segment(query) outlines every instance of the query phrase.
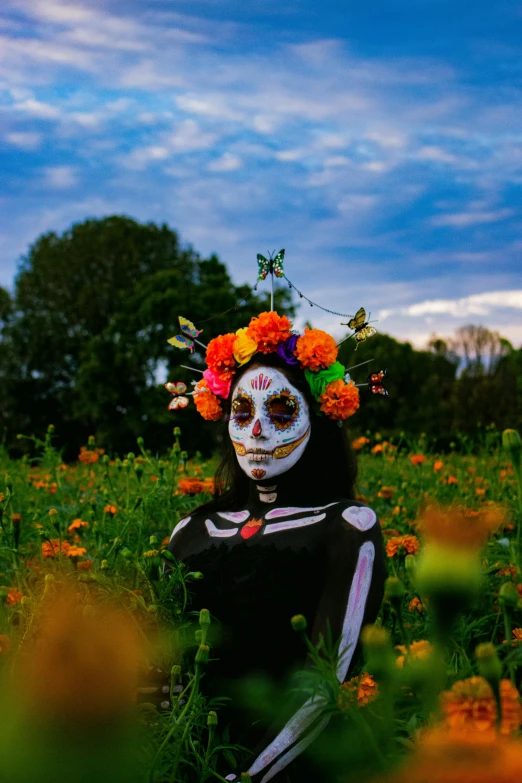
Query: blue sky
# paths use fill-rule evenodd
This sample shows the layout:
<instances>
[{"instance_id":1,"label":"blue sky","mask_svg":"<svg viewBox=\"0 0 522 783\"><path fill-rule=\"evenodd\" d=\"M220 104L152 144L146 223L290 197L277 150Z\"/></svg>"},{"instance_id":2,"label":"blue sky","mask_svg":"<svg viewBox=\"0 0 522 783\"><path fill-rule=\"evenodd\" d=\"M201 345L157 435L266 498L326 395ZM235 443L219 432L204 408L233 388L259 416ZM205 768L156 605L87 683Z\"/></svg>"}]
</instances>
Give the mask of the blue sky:
<instances>
[{"instance_id":1,"label":"blue sky","mask_svg":"<svg viewBox=\"0 0 522 783\"><path fill-rule=\"evenodd\" d=\"M214 251L229 265L236 283L254 281L256 253L285 247L287 275L312 298L337 311L352 312L364 304L381 330L423 345L432 333L447 335L466 322L483 323L522 345L522 7L514 1L374 0L370 3L249 0L3 0L0 23L0 283L11 288L18 261L40 232L65 229L76 220L116 213L170 224L203 255ZM302 307L300 313L316 325L339 332L339 320Z\"/></svg>"}]
</instances>

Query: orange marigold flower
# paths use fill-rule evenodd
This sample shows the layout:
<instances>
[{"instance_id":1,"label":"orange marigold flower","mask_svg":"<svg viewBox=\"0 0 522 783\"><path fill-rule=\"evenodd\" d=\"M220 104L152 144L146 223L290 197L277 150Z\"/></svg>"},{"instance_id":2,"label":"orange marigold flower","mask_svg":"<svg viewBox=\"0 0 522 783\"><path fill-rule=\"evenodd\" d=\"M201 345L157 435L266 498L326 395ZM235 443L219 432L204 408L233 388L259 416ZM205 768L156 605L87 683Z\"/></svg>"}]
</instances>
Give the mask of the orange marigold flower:
<instances>
[{"instance_id":1,"label":"orange marigold flower","mask_svg":"<svg viewBox=\"0 0 522 783\"><path fill-rule=\"evenodd\" d=\"M68 527L68 532L72 532L79 529L86 527L89 527L89 523L78 518L78 519L73 520L73 521Z\"/></svg>"},{"instance_id":2,"label":"orange marigold flower","mask_svg":"<svg viewBox=\"0 0 522 783\"><path fill-rule=\"evenodd\" d=\"M70 543L67 541L62 541L61 550L60 549L60 539L51 539L53 540L42 542L42 556L45 558L53 558L61 552L62 554L66 555L71 547Z\"/></svg>"},{"instance_id":3,"label":"orange marigold flower","mask_svg":"<svg viewBox=\"0 0 522 783\"><path fill-rule=\"evenodd\" d=\"M455 683L449 691L444 691L441 695L441 707L444 717L444 723L450 731L480 733L495 732L497 714L494 696L490 685L483 677L475 676ZM502 718L500 728L501 734L509 734L517 731L522 723L522 708L520 704L520 694L510 680L505 679L500 682L500 690Z\"/></svg>"},{"instance_id":4,"label":"orange marigold flower","mask_svg":"<svg viewBox=\"0 0 522 783\"><path fill-rule=\"evenodd\" d=\"M477 487L475 490L475 494L478 496L484 496L486 493L486 489L484 488Z\"/></svg>"},{"instance_id":5,"label":"orange marigold flower","mask_svg":"<svg viewBox=\"0 0 522 783\"><path fill-rule=\"evenodd\" d=\"M6 603L8 606L12 606L20 602L24 595L14 587L7 587L8 594L6 599Z\"/></svg>"},{"instance_id":6,"label":"orange marigold flower","mask_svg":"<svg viewBox=\"0 0 522 783\"><path fill-rule=\"evenodd\" d=\"M216 493L215 492L215 486L214 479L212 478L205 478L203 481L203 491L212 494Z\"/></svg>"},{"instance_id":7,"label":"orange marigold flower","mask_svg":"<svg viewBox=\"0 0 522 783\"><path fill-rule=\"evenodd\" d=\"M401 551L408 554L417 554L419 547L419 539L414 535L410 535L406 535L393 537L388 540L386 544L386 552L388 557L393 557Z\"/></svg>"},{"instance_id":8,"label":"orange marigold flower","mask_svg":"<svg viewBox=\"0 0 522 783\"><path fill-rule=\"evenodd\" d=\"M114 505L108 504L103 508L104 513L107 513L113 516L117 513L117 509Z\"/></svg>"},{"instance_id":9,"label":"orange marigold flower","mask_svg":"<svg viewBox=\"0 0 522 783\"><path fill-rule=\"evenodd\" d=\"M418 454L410 456L410 461L413 466L425 463L428 459L422 454Z\"/></svg>"},{"instance_id":10,"label":"orange marigold flower","mask_svg":"<svg viewBox=\"0 0 522 783\"><path fill-rule=\"evenodd\" d=\"M199 381L194 388L194 400L197 410L204 419L210 421L216 421L222 417L223 413L219 400L215 394L207 388L206 381Z\"/></svg>"},{"instance_id":11,"label":"orange marigold flower","mask_svg":"<svg viewBox=\"0 0 522 783\"><path fill-rule=\"evenodd\" d=\"M344 380L340 379L328 384L324 393L319 396L320 410L332 419L338 421L344 420L353 415L359 407L360 403L359 396L359 391L352 380L346 384Z\"/></svg>"},{"instance_id":12,"label":"orange marigold flower","mask_svg":"<svg viewBox=\"0 0 522 783\"><path fill-rule=\"evenodd\" d=\"M180 479L178 486L181 493L185 495L193 495L198 494L205 491L204 486L204 482L198 478L190 477Z\"/></svg>"},{"instance_id":13,"label":"orange marigold flower","mask_svg":"<svg viewBox=\"0 0 522 783\"><path fill-rule=\"evenodd\" d=\"M341 684L338 700L338 706L343 711L349 710L356 700L359 707L365 706L377 698L379 692L377 682L367 672L352 678L348 682Z\"/></svg>"},{"instance_id":14,"label":"orange marigold flower","mask_svg":"<svg viewBox=\"0 0 522 783\"><path fill-rule=\"evenodd\" d=\"M13 513L11 516L11 520L13 524L17 525L21 523L21 518L22 518L20 513Z\"/></svg>"},{"instance_id":15,"label":"orange marigold flower","mask_svg":"<svg viewBox=\"0 0 522 783\"><path fill-rule=\"evenodd\" d=\"M447 479L447 484L450 485L454 484L458 484L458 480L456 476L450 475Z\"/></svg>"},{"instance_id":16,"label":"orange marigold flower","mask_svg":"<svg viewBox=\"0 0 522 783\"><path fill-rule=\"evenodd\" d=\"M522 642L522 628L516 628L512 630L513 636L513 640L519 641Z\"/></svg>"},{"instance_id":17,"label":"orange marigold flower","mask_svg":"<svg viewBox=\"0 0 522 783\"><path fill-rule=\"evenodd\" d=\"M71 545L67 551L65 552L66 556L71 557L78 557L83 555L87 552L86 548L75 546L77 545Z\"/></svg>"},{"instance_id":18,"label":"orange marigold flower","mask_svg":"<svg viewBox=\"0 0 522 783\"><path fill-rule=\"evenodd\" d=\"M433 470L436 472L438 472L443 468L444 464L441 460L436 460L433 465Z\"/></svg>"},{"instance_id":19,"label":"orange marigold flower","mask_svg":"<svg viewBox=\"0 0 522 783\"><path fill-rule=\"evenodd\" d=\"M382 486L380 490L377 493L377 497L385 499L391 499L396 488L387 486ZM396 513L400 513L400 509L399 507L399 512Z\"/></svg>"},{"instance_id":20,"label":"orange marigold flower","mask_svg":"<svg viewBox=\"0 0 522 783\"><path fill-rule=\"evenodd\" d=\"M489 735L485 737L482 733L468 733L457 736L443 727L422 732L419 742L413 754L408 760L395 774L386 777L386 783L511 783L522 778L522 743L505 737L497 738Z\"/></svg>"},{"instance_id":21,"label":"orange marigold flower","mask_svg":"<svg viewBox=\"0 0 522 783\"><path fill-rule=\"evenodd\" d=\"M257 317L252 318L246 330L246 335L257 343L257 347L258 351L265 354L274 352L279 344L283 342L291 336L291 323L286 316L280 316L274 311L260 313Z\"/></svg>"},{"instance_id":22,"label":"orange marigold flower","mask_svg":"<svg viewBox=\"0 0 522 783\"><path fill-rule=\"evenodd\" d=\"M322 330L318 329L310 329L306 328L304 334L298 338L294 352L302 367L314 371L321 369L325 369L335 362L337 358L338 350L337 346L333 337Z\"/></svg>"},{"instance_id":23,"label":"orange marigold flower","mask_svg":"<svg viewBox=\"0 0 522 783\"><path fill-rule=\"evenodd\" d=\"M499 528L505 519L505 511L498 505L486 506L478 511L459 506L441 507L431 502L421 513L414 524L427 540L449 545L452 549L456 547L467 548L480 548L492 532Z\"/></svg>"},{"instance_id":24,"label":"orange marigold flower","mask_svg":"<svg viewBox=\"0 0 522 783\"><path fill-rule=\"evenodd\" d=\"M412 642L409 647L409 654L407 648L403 645L397 645L395 649L396 649L401 653L396 660L396 664L399 668L403 668L406 660L410 661L419 660L425 660L430 657L433 652L433 648L429 641L425 640L421 640Z\"/></svg>"},{"instance_id":25,"label":"orange marigold flower","mask_svg":"<svg viewBox=\"0 0 522 783\"><path fill-rule=\"evenodd\" d=\"M418 597L414 597L409 603L408 607L408 611L411 612L415 611L415 610L420 614L424 611L424 606L422 602Z\"/></svg>"},{"instance_id":26,"label":"orange marigold flower","mask_svg":"<svg viewBox=\"0 0 522 783\"><path fill-rule=\"evenodd\" d=\"M518 570L517 566L513 565L509 565L509 566L505 568L501 568L500 570L496 572L498 576L510 576L514 580L518 574ZM499 565L498 563L495 565Z\"/></svg>"},{"instance_id":27,"label":"orange marigold flower","mask_svg":"<svg viewBox=\"0 0 522 783\"><path fill-rule=\"evenodd\" d=\"M384 451L384 447L383 445L379 443L374 446L371 451L374 454L379 454L383 452Z\"/></svg>"},{"instance_id":28,"label":"orange marigold flower","mask_svg":"<svg viewBox=\"0 0 522 783\"><path fill-rule=\"evenodd\" d=\"M228 333L217 337L211 340L208 345L206 353L206 360L208 368L222 380L226 381L230 380L235 372L236 365L233 353L234 349L234 343L238 337L233 333Z\"/></svg>"},{"instance_id":29,"label":"orange marigold flower","mask_svg":"<svg viewBox=\"0 0 522 783\"><path fill-rule=\"evenodd\" d=\"M362 436L352 441L352 448L357 451L361 449L361 448L369 443L370 443L370 439L366 437Z\"/></svg>"},{"instance_id":30,"label":"orange marigold flower","mask_svg":"<svg viewBox=\"0 0 522 783\"><path fill-rule=\"evenodd\" d=\"M10 637L4 634L0 634L0 655L8 653L11 649L11 642Z\"/></svg>"},{"instance_id":31,"label":"orange marigold flower","mask_svg":"<svg viewBox=\"0 0 522 783\"><path fill-rule=\"evenodd\" d=\"M100 456L104 454L104 449L89 449L83 445L80 449L80 453L78 456L79 461L85 464L93 464L99 461Z\"/></svg>"},{"instance_id":32,"label":"orange marigold flower","mask_svg":"<svg viewBox=\"0 0 522 783\"><path fill-rule=\"evenodd\" d=\"M87 571L91 570L93 566L93 561L91 560L86 560L82 561L77 562L77 568L78 570Z\"/></svg>"}]
</instances>

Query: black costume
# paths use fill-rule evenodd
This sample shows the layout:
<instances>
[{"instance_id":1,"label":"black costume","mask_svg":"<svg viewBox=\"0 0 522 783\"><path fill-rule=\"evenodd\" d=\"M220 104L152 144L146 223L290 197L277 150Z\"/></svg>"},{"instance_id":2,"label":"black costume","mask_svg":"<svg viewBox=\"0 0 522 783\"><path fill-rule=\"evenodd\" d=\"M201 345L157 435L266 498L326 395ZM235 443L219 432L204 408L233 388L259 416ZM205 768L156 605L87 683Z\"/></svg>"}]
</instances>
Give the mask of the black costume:
<instances>
[{"instance_id":1,"label":"black costume","mask_svg":"<svg viewBox=\"0 0 522 783\"><path fill-rule=\"evenodd\" d=\"M170 551L192 571L202 571L204 579L194 583L194 607L208 609L222 624L223 635L218 646L212 649L212 659L204 683L212 695L227 696L227 683L258 672L269 676L283 685L288 672L305 666L306 650L301 639L291 628L290 618L299 613L306 617L312 642L316 643L329 624L334 640L341 638L341 654L337 675L340 682L346 681L362 626L375 620L382 599L384 576L384 559L380 526L373 511L355 501L324 496L320 487L300 487L298 465L264 485L251 480L249 501L243 508L232 511L197 511L176 525L169 546ZM240 769L249 771L254 783L285 781L301 753L327 725L328 718L321 714L321 704L317 700L295 705L287 721L267 733L265 728L249 726L246 737L237 740L253 750ZM253 720L239 714L244 727ZM227 779L236 780L232 773Z\"/></svg>"}]
</instances>

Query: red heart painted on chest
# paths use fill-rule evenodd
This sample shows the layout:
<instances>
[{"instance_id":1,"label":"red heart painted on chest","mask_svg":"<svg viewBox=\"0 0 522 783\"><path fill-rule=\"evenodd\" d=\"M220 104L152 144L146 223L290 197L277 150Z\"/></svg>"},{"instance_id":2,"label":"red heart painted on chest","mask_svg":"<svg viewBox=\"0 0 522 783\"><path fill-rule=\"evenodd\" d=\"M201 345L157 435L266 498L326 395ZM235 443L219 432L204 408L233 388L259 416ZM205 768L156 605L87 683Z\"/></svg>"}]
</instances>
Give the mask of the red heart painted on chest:
<instances>
[{"instance_id":1,"label":"red heart painted on chest","mask_svg":"<svg viewBox=\"0 0 522 783\"><path fill-rule=\"evenodd\" d=\"M257 533L262 526L262 519L251 519L240 529L240 534L243 539L247 539L251 537L256 533Z\"/></svg>"}]
</instances>

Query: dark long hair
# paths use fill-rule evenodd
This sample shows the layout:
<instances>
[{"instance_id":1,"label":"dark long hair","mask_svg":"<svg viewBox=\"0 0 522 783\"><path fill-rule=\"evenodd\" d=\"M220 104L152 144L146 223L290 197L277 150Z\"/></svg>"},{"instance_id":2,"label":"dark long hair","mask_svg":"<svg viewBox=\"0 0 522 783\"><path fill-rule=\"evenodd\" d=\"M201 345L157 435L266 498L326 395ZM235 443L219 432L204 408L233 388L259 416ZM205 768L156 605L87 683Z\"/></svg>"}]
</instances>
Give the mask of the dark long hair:
<instances>
[{"instance_id":1,"label":"dark long hair","mask_svg":"<svg viewBox=\"0 0 522 783\"><path fill-rule=\"evenodd\" d=\"M229 419L233 390L244 373L256 367L271 367L280 370L294 387L298 389L307 401L310 410L311 426L310 438L302 457L285 475L298 484L301 503L312 504L335 498L353 499L356 493L357 461L345 428L320 413L318 404L312 396L303 371L298 366L290 366L274 353L243 366L234 377L230 395L223 405L226 423ZM222 457L215 474L215 494L213 499L200 507L208 512L220 510L237 510L246 506L251 481L239 465L228 431L224 428L222 434Z\"/></svg>"}]
</instances>

